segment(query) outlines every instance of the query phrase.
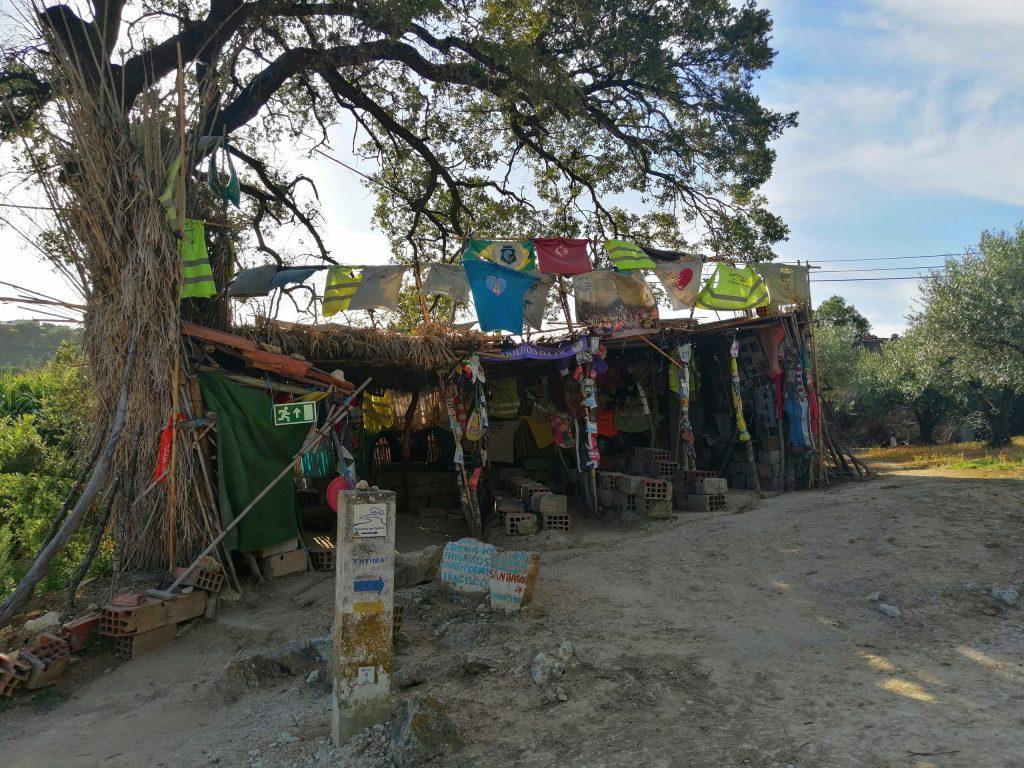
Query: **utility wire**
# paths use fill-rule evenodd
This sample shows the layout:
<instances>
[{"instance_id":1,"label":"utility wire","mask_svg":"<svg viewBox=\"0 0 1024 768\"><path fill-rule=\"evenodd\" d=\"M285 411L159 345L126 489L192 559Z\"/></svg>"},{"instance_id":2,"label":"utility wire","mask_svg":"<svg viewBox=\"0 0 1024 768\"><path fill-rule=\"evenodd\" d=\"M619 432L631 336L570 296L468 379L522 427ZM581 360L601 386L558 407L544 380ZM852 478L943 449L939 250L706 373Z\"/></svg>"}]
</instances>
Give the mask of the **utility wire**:
<instances>
[{"instance_id":1,"label":"utility wire","mask_svg":"<svg viewBox=\"0 0 1024 768\"><path fill-rule=\"evenodd\" d=\"M830 269L821 270L816 274L835 273L866 272L891 271L904 271L909 270L932 269L941 270L946 268L945 265L916 265L918 266L900 267L881 267L859 268L847 268L830 270Z\"/></svg>"},{"instance_id":2,"label":"utility wire","mask_svg":"<svg viewBox=\"0 0 1024 768\"><path fill-rule=\"evenodd\" d=\"M973 254L966 252L958 253L946 253L917 256L870 257L855 258L822 259L810 261L810 263L823 264L845 262L878 261L925 259L949 258L967 256ZM781 262L788 264L790 262Z\"/></svg>"},{"instance_id":3,"label":"utility wire","mask_svg":"<svg viewBox=\"0 0 1024 768\"><path fill-rule=\"evenodd\" d=\"M834 278L818 279L813 276L809 279L814 282L838 282L861 281L877 281L900 280L916 280L927 279L930 275L917 275L915 276L899 276L875 278Z\"/></svg>"}]
</instances>

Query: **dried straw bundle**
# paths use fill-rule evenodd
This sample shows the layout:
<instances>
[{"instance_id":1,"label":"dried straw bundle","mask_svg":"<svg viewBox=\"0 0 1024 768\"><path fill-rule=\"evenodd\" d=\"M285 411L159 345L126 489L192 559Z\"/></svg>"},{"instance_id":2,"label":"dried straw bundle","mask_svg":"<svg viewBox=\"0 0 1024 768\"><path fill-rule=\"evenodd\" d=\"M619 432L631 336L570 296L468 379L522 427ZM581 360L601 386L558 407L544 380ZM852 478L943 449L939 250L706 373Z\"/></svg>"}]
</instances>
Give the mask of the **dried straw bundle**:
<instances>
[{"instance_id":1,"label":"dried straw bundle","mask_svg":"<svg viewBox=\"0 0 1024 768\"><path fill-rule=\"evenodd\" d=\"M85 302L83 347L92 372L95 406L90 452L105 440L121 386L127 349L134 338L138 349L129 383L127 419L107 483L119 480L122 488L113 514L122 566L161 567L167 566L167 484L151 486L159 434L170 416L176 359L180 354L178 290L180 275L178 246L159 197L169 167L179 150L173 101L161 98L155 87L142 97L136 110L126 114L118 96L118 83L82 74L97 69L74 59L73 54L41 26L38 32L47 40L54 67L52 80L55 96L32 149L41 170L48 161L63 169L59 174L38 174L55 213L56 227L63 247L64 271L77 275ZM178 450L176 536L179 565L209 540L209 502L202 498L197 456L185 434Z\"/></svg>"}]
</instances>

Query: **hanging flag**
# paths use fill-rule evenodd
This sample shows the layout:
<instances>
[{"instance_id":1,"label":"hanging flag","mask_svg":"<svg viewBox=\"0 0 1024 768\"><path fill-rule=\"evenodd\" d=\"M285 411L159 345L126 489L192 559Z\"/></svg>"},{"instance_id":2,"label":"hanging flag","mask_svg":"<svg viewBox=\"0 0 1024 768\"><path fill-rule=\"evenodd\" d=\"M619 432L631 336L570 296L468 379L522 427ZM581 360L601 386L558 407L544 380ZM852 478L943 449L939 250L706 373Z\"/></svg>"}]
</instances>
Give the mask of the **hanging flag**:
<instances>
[{"instance_id":1,"label":"hanging flag","mask_svg":"<svg viewBox=\"0 0 1024 768\"><path fill-rule=\"evenodd\" d=\"M201 220L185 219L183 237L179 244L179 251L182 268L182 280L179 298L208 298L216 295L217 291L209 261L205 237L205 225Z\"/></svg>"},{"instance_id":2,"label":"hanging flag","mask_svg":"<svg viewBox=\"0 0 1024 768\"><path fill-rule=\"evenodd\" d=\"M327 267L295 267L279 270L271 279L269 283L269 291L286 287L291 284L301 283L307 279L316 272Z\"/></svg>"},{"instance_id":3,"label":"hanging flag","mask_svg":"<svg viewBox=\"0 0 1024 768\"><path fill-rule=\"evenodd\" d=\"M458 302L468 302L470 289L466 276L465 270L461 264L432 264L422 284L424 294L440 294L448 296Z\"/></svg>"},{"instance_id":4,"label":"hanging flag","mask_svg":"<svg viewBox=\"0 0 1024 768\"><path fill-rule=\"evenodd\" d=\"M335 266L328 270L322 310L325 317L329 317L337 313L348 309L351 299L355 294L361 280L361 276L355 268L347 266Z\"/></svg>"},{"instance_id":5,"label":"hanging flag","mask_svg":"<svg viewBox=\"0 0 1024 768\"><path fill-rule=\"evenodd\" d=\"M624 334L658 327L658 317L657 304L641 275L628 275L609 270L597 270L585 275L574 276L573 283L577 319L579 323L596 329L603 334Z\"/></svg>"},{"instance_id":6,"label":"hanging flag","mask_svg":"<svg viewBox=\"0 0 1024 768\"><path fill-rule=\"evenodd\" d=\"M768 263L757 263L752 268L764 279L769 295L771 303L776 306L807 303L811 301L808 267Z\"/></svg>"},{"instance_id":7,"label":"hanging flag","mask_svg":"<svg viewBox=\"0 0 1024 768\"><path fill-rule=\"evenodd\" d=\"M533 241L540 271L551 274L562 275L575 275L593 271L587 249L590 242L586 239L546 238L535 238Z\"/></svg>"},{"instance_id":8,"label":"hanging flag","mask_svg":"<svg viewBox=\"0 0 1024 768\"><path fill-rule=\"evenodd\" d=\"M619 270L654 269L656 265L644 250L634 243L620 240L606 240L604 244L605 252L613 267Z\"/></svg>"},{"instance_id":9,"label":"hanging flag","mask_svg":"<svg viewBox=\"0 0 1024 768\"><path fill-rule=\"evenodd\" d=\"M524 296L524 319L527 325L536 330L541 330L550 290L555 280L550 275L540 274L539 278L526 292Z\"/></svg>"},{"instance_id":10,"label":"hanging flag","mask_svg":"<svg viewBox=\"0 0 1024 768\"><path fill-rule=\"evenodd\" d=\"M481 329L485 331L506 330L516 334L521 334L523 329L523 312L526 292L539 280L537 276L512 269L484 260L468 259L463 262L471 289Z\"/></svg>"},{"instance_id":11,"label":"hanging flag","mask_svg":"<svg viewBox=\"0 0 1024 768\"><path fill-rule=\"evenodd\" d=\"M666 249L661 249L650 246L643 246L642 249L654 262L672 262L701 260L699 256L691 252L689 253Z\"/></svg>"},{"instance_id":12,"label":"hanging flag","mask_svg":"<svg viewBox=\"0 0 1024 768\"><path fill-rule=\"evenodd\" d=\"M522 271L532 271L537 269L533 243L529 240L495 240L469 240L463 253L462 260L466 262L472 260L486 260L505 267Z\"/></svg>"},{"instance_id":13,"label":"hanging flag","mask_svg":"<svg viewBox=\"0 0 1024 768\"><path fill-rule=\"evenodd\" d=\"M769 303L769 296L763 279L748 265L738 267L719 262L714 272L705 284L698 295L697 306L706 309L739 311L764 306Z\"/></svg>"},{"instance_id":14,"label":"hanging flag","mask_svg":"<svg viewBox=\"0 0 1024 768\"><path fill-rule=\"evenodd\" d=\"M398 306L402 280L409 266L401 265L387 265L385 266L367 266L363 267L360 281L354 296L350 301L348 309L353 310L367 310L379 308L395 310Z\"/></svg>"},{"instance_id":15,"label":"hanging flag","mask_svg":"<svg viewBox=\"0 0 1024 768\"><path fill-rule=\"evenodd\" d=\"M702 263L699 259L691 261L659 264L654 270L669 298L673 309L678 310L689 309L695 305L699 291Z\"/></svg>"},{"instance_id":16,"label":"hanging flag","mask_svg":"<svg viewBox=\"0 0 1024 768\"><path fill-rule=\"evenodd\" d=\"M276 265L265 265L240 271L229 284L227 290L228 296L235 298L246 298L268 296L270 289L270 282L279 269Z\"/></svg>"}]
</instances>

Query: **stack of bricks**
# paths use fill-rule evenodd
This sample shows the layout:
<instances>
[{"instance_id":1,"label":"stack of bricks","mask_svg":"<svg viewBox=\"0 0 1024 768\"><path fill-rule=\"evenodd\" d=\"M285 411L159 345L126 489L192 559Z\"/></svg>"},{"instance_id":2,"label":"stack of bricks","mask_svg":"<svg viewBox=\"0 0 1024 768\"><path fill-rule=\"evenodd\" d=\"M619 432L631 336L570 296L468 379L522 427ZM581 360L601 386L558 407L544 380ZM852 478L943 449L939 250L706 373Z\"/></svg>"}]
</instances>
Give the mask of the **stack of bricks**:
<instances>
[{"instance_id":1,"label":"stack of bricks","mask_svg":"<svg viewBox=\"0 0 1024 768\"><path fill-rule=\"evenodd\" d=\"M193 587L186 587L189 591L169 599L161 599L137 593L128 593L116 596L111 604L102 609L97 634L113 639L115 656L126 661L157 648L173 640L177 633L178 625L204 615L207 609L207 592Z\"/></svg>"},{"instance_id":2,"label":"stack of bricks","mask_svg":"<svg viewBox=\"0 0 1024 768\"><path fill-rule=\"evenodd\" d=\"M329 534L308 534L303 534L303 540L313 570L334 572L335 568L335 543L334 536Z\"/></svg>"},{"instance_id":3,"label":"stack of bricks","mask_svg":"<svg viewBox=\"0 0 1024 768\"><path fill-rule=\"evenodd\" d=\"M760 448L757 453L757 469L761 490L772 491L782 490L779 485L783 456L780 448Z\"/></svg>"},{"instance_id":4,"label":"stack of bricks","mask_svg":"<svg viewBox=\"0 0 1024 768\"><path fill-rule=\"evenodd\" d=\"M672 513L672 483L667 479L636 475L630 475L614 472L603 472L598 474L598 503L604 510L627 514L634 512L650 519L662 519L670 517Z\"/></svg>"},{"instance_id":5,"label":"stack of bricks","mask_svg":"<svg viewBox=\"0 0 1024 768\"><path fill-rule=\"evenodd\" d=\"M532 478L513 475L507 478L505 488L511 495L495 495L495 513L502 521L503 527L507 535L524 535L541 530L570 532L570 520L566 495L553 493L547 486Z\"/></svg>"},{"instance_id":6,"label":"stack of bricks","mask_svg":"<svg viewBox=\"0 0 1024 768\"><path fill-rule=\"evenodd\" d=\"M273 579L307 571L309 567L309 560L306 550L300 548L298 538L292 538L270 547L258 551L257 556L261 573L267 579Z\"/></svg>"},{"instance_id":7,"label":"stack of bricks","mask_svg":"<svg viewBox=\"0 0 1024 768\"><path fill-rule=\"evenodd\" d=\"M712 512L724 510L726 506L726 496L728 489L728 482L723 478L715 477L713 472L699 471L684 471L677 474L675 505L678 509L699 512Z\"/></svg>"},{"instance_id":8,"label":"stack of bricks","mask_svg":"<svg viewBox=\"0 0 1024 768\"><path fill-rule=\"evenodd\" d=\"M396 492L397 511L405 513L418 514L420 510L431 509L451 510L459 508L461 504L457 478L453 471L427 469L422 465L410 467L402 464L384 464L368 480L373 485Z\"/></svg>"},{"instance_id":9,"label":"stack of bricks","mask_svg":"<svg viewBox=\"0 0 1024 768\"><path fill-rule=\"evenodd\" d=\"M672 460L672 455L668 450L651 448L634 448L629 464L630 474L638 476L671 480L674 474L679 471L680 467L678 463Z\"/></svg>"}]
</instances>

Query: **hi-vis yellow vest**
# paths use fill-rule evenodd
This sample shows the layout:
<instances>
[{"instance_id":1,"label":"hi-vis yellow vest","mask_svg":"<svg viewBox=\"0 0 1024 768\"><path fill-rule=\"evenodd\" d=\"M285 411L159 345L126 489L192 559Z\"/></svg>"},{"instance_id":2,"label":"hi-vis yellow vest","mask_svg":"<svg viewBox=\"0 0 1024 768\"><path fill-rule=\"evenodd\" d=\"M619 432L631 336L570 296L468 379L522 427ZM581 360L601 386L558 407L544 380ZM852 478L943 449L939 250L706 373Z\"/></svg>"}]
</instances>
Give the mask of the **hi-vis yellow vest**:
<instances>
[{"instance_id":1,"label":"hi-vis yellow vest","mask_svg":"<svg viewBox=\"0 0 1024 768\"><path fill-rule=\"evenodd\" d=\"M322 310L325 317L331 316L340 311L348 309L351 300L355 294L361 281L361 273L357 275L353 267L337 266L329 269L327 275Z\"/></svg>"},{"instance_id":2,"label":"hi-vis yellow vest","mask_svg":"<svg viewBox=\"0 0 1024 768\"><path fill-rule=\"evenodd\" d=\"M698 295L697 306L704 309L740 311L767 305L769 301L769 295L763 279L750 266L736 267L720 262L715 271L709 278Z\"/></svg>"},{"instance_id":3,"label":"hi-vis yellow vest","mask_svg":"<svg viewBox=\"0 0 1024 768\"><path fill-rule=\"evenodd\" d=\"M179 245L179 249L182 268L182 281L179 296L183 298L208 298L216 295L217 291L209 261L205 238L205 226L203 221L188 219L184 219L183 239Z\"/></svg>"},{"instance_id":4,"label":"hi-vis yellow vest","mask_svg":"<svg viewBox=\"0 0 1024 768\"><path fill-rule=\"evenodd\" d=\"M604 244L605 252L612 266L620 270L648 269L653 270L656 266L648 254L637 245L628 241L616 240L606 240Z\"/></svg>"}]
</instances>

